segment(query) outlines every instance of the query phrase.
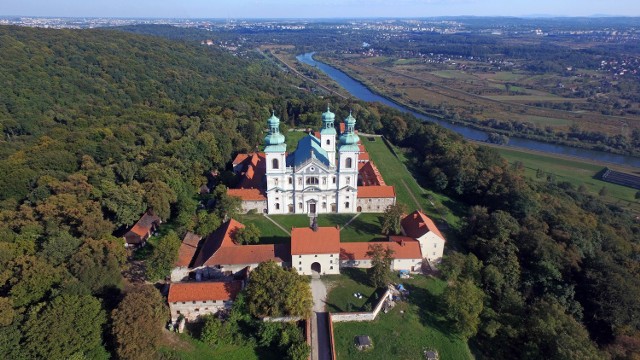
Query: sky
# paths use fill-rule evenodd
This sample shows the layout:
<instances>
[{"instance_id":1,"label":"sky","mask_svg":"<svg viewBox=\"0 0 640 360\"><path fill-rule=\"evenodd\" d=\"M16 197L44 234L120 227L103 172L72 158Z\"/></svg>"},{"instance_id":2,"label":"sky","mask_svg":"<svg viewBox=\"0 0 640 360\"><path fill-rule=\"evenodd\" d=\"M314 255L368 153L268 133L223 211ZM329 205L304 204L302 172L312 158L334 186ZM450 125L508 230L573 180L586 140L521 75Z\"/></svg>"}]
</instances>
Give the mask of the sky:
<instances>
[{"instance_id":1,"label":"sky","mask_svg":"<svg viewBox=\"0 0 640 360\"><path fill-rule=\"evenodd\" d=\"M419 17L471 15L480 16L575 16L610 15L640 16L640 0L170 0L0 0L0 15L44 16L65 17L135 17L190 18L316 18Z\"/></svg>"}]
</instances>

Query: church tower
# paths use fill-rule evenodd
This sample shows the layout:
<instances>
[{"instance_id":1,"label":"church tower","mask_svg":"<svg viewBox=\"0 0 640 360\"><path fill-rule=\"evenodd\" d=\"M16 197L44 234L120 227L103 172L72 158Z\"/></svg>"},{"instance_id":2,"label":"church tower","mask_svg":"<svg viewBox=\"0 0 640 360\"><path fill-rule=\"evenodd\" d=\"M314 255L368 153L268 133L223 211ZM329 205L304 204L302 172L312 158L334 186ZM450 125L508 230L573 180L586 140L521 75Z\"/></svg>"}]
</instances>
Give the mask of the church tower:
<instances>
[{"instance_id":1,"label":"church tower","mask_svg":"<svg viewBox=\"0 0 640 360\"><path fill-rule=\"evenodd\" d=\"M338 152L339 156L337 169L339 182L338 187L338 212L355 212L356 208L357 197L358 159L359 149L358 145L359 139L355 132L355 126L356 120L351 114L344 120L345 126L345 131L340 137L340 144Z\"/></svg>"},{"instance_id":2,"label":"church tower","mask_svg":"<svg viewBox=\"0 0 640 360\"><path fill-rule=\"evenodd\" d=\"M284 174L286 169L285 155L286 151L285 137L280 133L279 128L280 119L273 114L267 121L269 130L268 134L265 138L265 146L266 168L267 177L273 174Z\"/></svg>"},{"instance_id":3,"label":"church tower","mask_svg":"<svg viewBox=\"0 0 640 360\"><path fill-rule=\"evenodd\" d=\"M336 158L336 131L334 125L335 118L335 114L330 111L329 107L327 107L327 111L322 114L322 128L320 132L321 147L327 152L331 166L335 166Z\"/></svg>"}]
</instances>

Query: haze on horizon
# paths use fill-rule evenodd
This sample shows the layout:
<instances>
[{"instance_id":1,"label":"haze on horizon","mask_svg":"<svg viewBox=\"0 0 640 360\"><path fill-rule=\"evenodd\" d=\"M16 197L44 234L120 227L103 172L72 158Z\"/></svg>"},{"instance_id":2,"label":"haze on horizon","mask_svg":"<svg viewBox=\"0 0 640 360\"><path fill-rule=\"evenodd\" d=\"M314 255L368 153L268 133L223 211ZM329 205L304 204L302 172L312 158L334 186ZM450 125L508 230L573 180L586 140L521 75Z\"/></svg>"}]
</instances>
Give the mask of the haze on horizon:
<instances>
[{"instance_id":1,"label":"haze on horizon","mask_svg":"<svg viewBox=\"0 0 640 360\"><path fill-rule=\"evenodd\" d=\"M594 0L491 0L303 0L235 0L230 2L223 0L112 0L108 1L64 0L5 0L0 11L1 16L85 17L208 18L337 18L408 17L413 18L443 16L628 16L640 16L640 0L618 0L614 1Z\"/></svg>"}]
</instances>

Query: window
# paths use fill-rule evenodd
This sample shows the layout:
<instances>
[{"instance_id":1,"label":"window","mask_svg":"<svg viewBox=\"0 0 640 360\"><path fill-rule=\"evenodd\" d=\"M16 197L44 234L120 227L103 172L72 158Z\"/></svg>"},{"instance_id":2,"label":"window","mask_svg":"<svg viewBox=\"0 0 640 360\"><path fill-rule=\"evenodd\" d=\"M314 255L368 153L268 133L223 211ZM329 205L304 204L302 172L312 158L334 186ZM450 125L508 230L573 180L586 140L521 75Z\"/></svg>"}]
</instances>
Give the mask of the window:
<instances>
[{"instance_id":1,"label":"window","mask_svg":"<svg viewBox=\"0 0 640 360\"><path fill-rule=\"evenodd\" d=\"M306 180L306 184L309 185L317 185L319 184L319 180L318 177L307 177Z\"/></svg>"},{"instance_id":2,"label":"window","mask_svg":"<svg viewBox=\"0 0 640 360\"><path fill-rule=\"evenodd\" d=\"M275 159L272 160L272 168L275 169L279 169L279 163L278 159L273 158Z\"/></svg>"},{"instance_id":3,"label":"window","mask_svg":"<svg viewBox=\"0 0 640 360\"><path fill-rule=\"evenodd\" d=\"M331 271L333 268L333 266L330 266Z\"/></svg>"},{"instance_id":4,"label":"window","mask_svg":"<svg viewBox=\"0 0 640 360\"><path fill-rule=\"evenodd\" d=\"M303 207L303 203L302 202L298 202L300 203L297 205L299 205L299 209L301 209L302 211Z\"/></svg>"},{"instance_id":5,"label":"window","mask_svg":"<svg viewBox=\"0 0 640 360\"><path fill-rule=\"evenodd\" d=\"M299 258L301 258L301 255L299 255Z\"/></svg>"},{"instance_id":6,"label":"window","mask_svg":"<svg viewBox=\"0 0 640 360\"><path fill-rule=\"evenodd\" d=\"M196 304L196 301L194 301L191 303Z\"/></svg>"},{"instance_id":7,"label":"window","mask_svg":"<svg viewBox=\"0 0 640 360\"><path fill-rule=\"evenodd\" d=\"M333 254L330 254L330 257L333 257Z\"/></svg>"},{"instance_id":8,"label":"window","mask_svg":"<svg viewBox=\"0 0 640 360\"><path fill-rule=\"evenodd\" d=\"M346 183L349 184L350 184L350 177L346 177Z\"/></svg>"},{"instance_id":9,"label":"window","mask_svg":"<svg viewBox=\"0 0 640 360\"><path fill-rule=\"evenodd\" d=\"M332 179L332 183L335 184L336 184L336 179L335 175Z\"/></svg>"},{"instance_id":10,"label":"window","mask_svg":"<svg viewBox=\"0 0 640 360\"><path fill-rule=\"evenodd\" d=\"M300 265L303 263L300 261L299 264Z\"/></svg>"},{"instance_id":11,"label":"window","mask_svg":"<svg viewBox=\"0 0 640 360\"><path fill-rule=\"evenodd\" d=\"M437 246L437 244L435 242L433 247L436 248Z\"/></svg>"},{"instance_id":12,"label":"window","mask_svg":"<svg viewBox=\"0 0 640 360\"><path fill-rule=\"evenodd\" d=\"M436 254L437 253L433 252L432 255L435 256Z\"/></svg>"},{"instance_id":13,"label":"window","mask_svg":"<svg viewBox=\"0 0 640 360\"><path fill-rule=\"evenodd\" d=\"M327 139L326 141L326 145L330 145L331 144L330 139Z\"/></svg>"},{"instance_id":14,"label":"window","mask_svg":"<svg viewBox=\"0 0 640 360\"><path fill-rule=\"evenodd\" d=\"M182 304L186 304L187 303L183 301Z\"/></svg>"},{"instance_id":15,"label":"window","mask_svg":"<svg viewBox=\"0 0 640 360\"><path fill-rule=\"evenodd\" d=\"M201 310L198 308L196 308L195 311L198 312Z\"/></svg>"},{"instance_id":16,"label":"window","mask_svg":"<svg viewBox=\"0 0 640 360\"><path fill-rule=\"evenodd\" d=\"M327 179L328 178L324 177L322 179L322 184L325 185L327 184Z\"/></svg>"},{"instance_id":17,"label":"window","mask_svg":"<svg viewBox=\"0 0 640 360\"><path fill-rule=\"evenodd\" d=\"M327 208L327 203L325 202L322 203L322 208L325 209Z\"/></svg>"},{"instance_id":18,"label":"window","mask_svg":"<svg viewBox=\"0 0 640 360\"><path fill-rule=\"evenodd\" d=\"M316 253L315 257L317 258L318 256Z\"/></svg>"},{"instance_id":19,"label":"window","mask_svg":"<svg viewBox=\"0 0 640 360\"><path fill-rule=\"evenodd\" d=\"M280 179L276 178L274 180L274 186L276 186L276 188L279 184L279 180Z\"/></svg>"},{"instance_id":20,"label":"window","mask_svg":"<svg viewBox=\"0 0 640 360\"><path fill-rule=\"evenodd\" d=\"M182 314L181 313L179 310L175 312L178 314Z\"/></svg>"},{"instance_id":21,"label":"window","mask_svg":"<svg viewBox=\"0 0 640 360\"><path fill-rule=\"evenodd\" d=\"M349 204L350 206L349 202L345 202L345 208L349 208Z\"/></svg>"},{"instance_id":22,"label":"window","mask_svg":"<svg viewBox=\"0 0 640 360\"><path fill-rule=\"evenodd\" d=\"M348 168L352 168L353 165L352 162L353 161L351 157L345 159L345 167Z\"/></svg>"},{"instance_id":23,"label":"window","mask_svg":"<svg viewBox=\"0 0 640 360\"><path fill-rule=\"evenodd\" d=\"M302 271L302 267L299 267L299 270Z\"/></svg>"},{"instance_id":24,"label":"window","mask_svg":"<svg viewBox=\"0 0 640 360\"><path fill-rule=\"evenodd\" d=\"M279 203L276 203L275 205L275 209L278 210L280 209L280 207Z\"/></svg>"},{"instance_id":25,"label":"window","mask_svg":"<svg viewBox=\"0 0 640 360\"><path fill-rule=\"evenodd\" d=\"M293 184L293 178L291 177L289 177L288 182L290 185Z\"/></svg>"},{"instance_id":26,"label":"window","mask_svg":"<svg viewBox=\"0 0 640 360\"><path fill-rule=\"evenodd\" d=\"M302 178L298 178L298 185L302 185Z\"/></svg>"}]
</instances>

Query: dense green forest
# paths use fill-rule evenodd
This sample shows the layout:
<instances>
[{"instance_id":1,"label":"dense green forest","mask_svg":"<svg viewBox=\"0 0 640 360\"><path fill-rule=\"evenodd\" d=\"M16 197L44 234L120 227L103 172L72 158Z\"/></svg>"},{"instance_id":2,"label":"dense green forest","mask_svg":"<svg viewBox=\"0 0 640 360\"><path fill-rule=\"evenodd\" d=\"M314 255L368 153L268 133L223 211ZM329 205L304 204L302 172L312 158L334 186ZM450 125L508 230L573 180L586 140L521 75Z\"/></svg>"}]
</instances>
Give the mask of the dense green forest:
<instances>
[{"instance_id":1,"label":"dense green forest","mask_svg":"<svg viewBox=\"0 0 640 360\"><path fill-rule=\"evenodd\" d=\"M0 26L0 125L3 136L0 148L0 355L12 359L48 358L55 359L153 358L160 325L166 318L158 292L143 287L128 291L120 273L127 260L121 239L113 236L119 228L131 224L149 207L176 226L165 241L187 230L212 231L231 206L219 190L211 195L208 208L198 207L197 188L210 181L210 170L224 171L236 152L254 149L260 143L265 120L273 107L288 126L317 125L328 100L339 114L351 109L362 132L379 132L409 152L415 172L430 188L448 194L469 207L458 251L449 251L442 269L450 284L442 308L451 322L451 331L468 338L483 358L575 359L598 358L632 359L640 354L640 227L631 217L567 184L550 180L543 186L527 180L518 166L511 166L491 149L470 144L452 132L380 105L324 98L297 90L295 82L266 60L243 60L216 49L108 30L43 30ZM445 300L459 298L456 293L470 294L468 306L451 307ZM130 347L135 339L145 351Z\"/></svg>"}]
</instances>

